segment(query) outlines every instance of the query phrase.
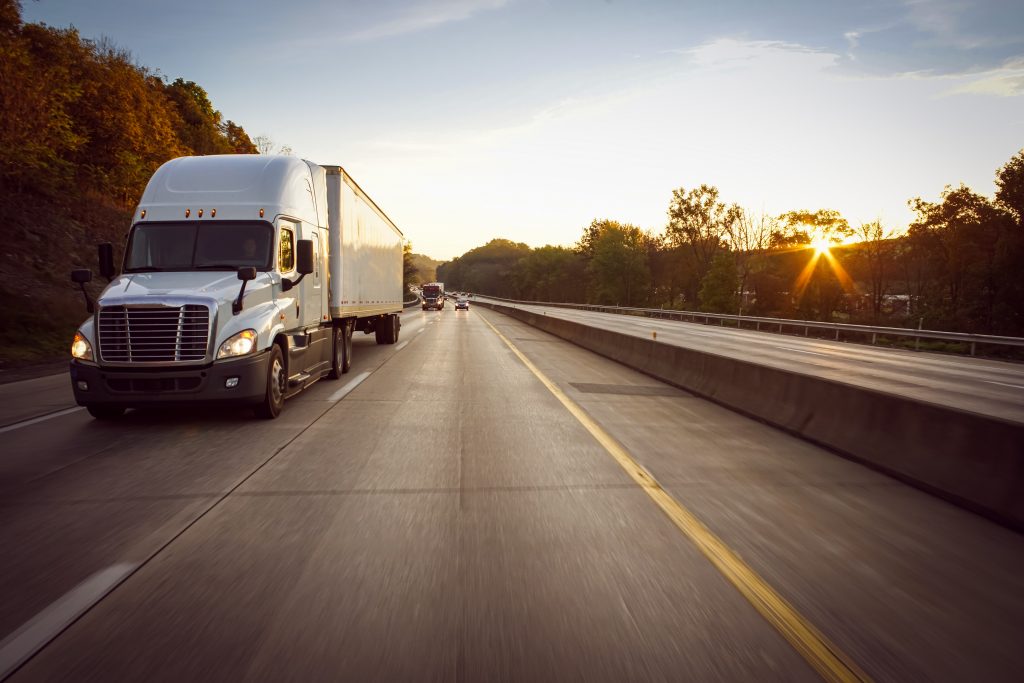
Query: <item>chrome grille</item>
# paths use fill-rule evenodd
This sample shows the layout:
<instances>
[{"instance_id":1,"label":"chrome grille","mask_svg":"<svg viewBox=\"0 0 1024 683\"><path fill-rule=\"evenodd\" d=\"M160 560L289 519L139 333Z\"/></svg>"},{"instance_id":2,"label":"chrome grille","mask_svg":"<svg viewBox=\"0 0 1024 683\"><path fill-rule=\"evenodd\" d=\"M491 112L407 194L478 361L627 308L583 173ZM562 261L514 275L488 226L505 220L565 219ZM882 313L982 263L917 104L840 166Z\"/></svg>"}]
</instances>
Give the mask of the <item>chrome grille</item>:
<instances>
[{"instance_id":1,"label":"chrome grille","mask_svg":"<svg viewBox=\"0 0 1024 683\"><path fill-rule=\"evenodd\" d=\"M209 309L203 305L185 305L180 307L162 306L133 306L106 306L101 308L98 318L99 346L102 359L107 362L157 362L200 361L206 359L209 330Z\"/></svg>"}]
</instances>

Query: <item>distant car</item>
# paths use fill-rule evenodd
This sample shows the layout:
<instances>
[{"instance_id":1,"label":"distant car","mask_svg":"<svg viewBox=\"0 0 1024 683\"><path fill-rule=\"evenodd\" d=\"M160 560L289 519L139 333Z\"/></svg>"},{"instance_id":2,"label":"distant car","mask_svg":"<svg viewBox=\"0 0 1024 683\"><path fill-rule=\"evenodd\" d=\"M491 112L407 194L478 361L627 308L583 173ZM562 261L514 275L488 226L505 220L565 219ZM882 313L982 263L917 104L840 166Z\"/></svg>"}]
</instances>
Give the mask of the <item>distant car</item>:
<instances>
[{"instance_id":1,"label":"distant car","mask_svg":"<svg viewBox=\"0 0 1024 683\"><path fill-rule=\"evenodd\" d=\"M469 310L469 304L466 298L461 298L456 301L455 310Z\"/></svg>"}]
</instances>

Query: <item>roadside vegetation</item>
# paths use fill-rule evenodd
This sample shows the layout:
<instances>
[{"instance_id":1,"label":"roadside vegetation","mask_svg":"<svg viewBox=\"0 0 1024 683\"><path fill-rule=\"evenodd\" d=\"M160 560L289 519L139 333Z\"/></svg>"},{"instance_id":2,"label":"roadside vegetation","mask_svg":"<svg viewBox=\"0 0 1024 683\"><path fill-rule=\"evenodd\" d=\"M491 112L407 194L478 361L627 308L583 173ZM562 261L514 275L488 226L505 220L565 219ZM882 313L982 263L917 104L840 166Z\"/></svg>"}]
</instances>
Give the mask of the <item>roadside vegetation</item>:
<instances>
[{"instance_id":1,"label":"roadside vegetation","mask_svg":"<svg viewBox=\"0 0 1024 683\"><path fill-rule=\"evenodd\" d=\"M945 187L935 202L913 197L909 202L917 217L902 234L878 221L854 226L834 210L795 210L776 216L755 213L721 199L717 186L674 189L668 205L666 226L660 234L610 219L594 219L573 247L547 246L537 248L497 238L437 267L437 278L451 288L513 299L658 308L1003 335L1024 336L1024 154L1023 149L995 172L996 195L990 199L963 185Z\"/></svg>"}]
</instances>

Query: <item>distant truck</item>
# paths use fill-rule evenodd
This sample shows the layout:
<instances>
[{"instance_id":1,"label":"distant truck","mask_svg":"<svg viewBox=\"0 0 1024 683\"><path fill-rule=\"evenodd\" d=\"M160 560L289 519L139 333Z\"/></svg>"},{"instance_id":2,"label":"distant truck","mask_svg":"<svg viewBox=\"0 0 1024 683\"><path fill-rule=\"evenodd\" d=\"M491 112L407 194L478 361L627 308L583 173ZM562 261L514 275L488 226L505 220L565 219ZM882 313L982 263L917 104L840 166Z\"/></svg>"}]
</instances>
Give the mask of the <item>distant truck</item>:
<instances>
[{"instance_id":1,"label":"distant truck","mask_svg":"<svg viewBox=\"0 0 1024 683\"><path fill-rule=\"evenodd\" d=\"M120 275L116 275L111 244L99 244L100 272L110 282L95 303L85 296L90 315L73 339L70 372L75 399L98 420L120 416L126 408L172 404L251 405L259 417L277 418L286 400L325 376L338 380L351 366L353 332L375 333L377 344L395 344L399 335L403 280L402 233L340 166L323 166L288 156L226 155L176 158L162 165L150 180L133 216ZM90 270L75 270L71 279L82 286L93 278Z\"/></svg>"},{"instance_id":2,"label":"distant truck","mask_svg":"<svg viewBox=\"0 0 1024 683\"><path fill-rule=\"evenodd\" d=\"M441 310L444 308L445 299L444 284L440 282L434 282L423 285L421 294L422 296L422 310L434 309Z\"/></svg>"}]
</instances>

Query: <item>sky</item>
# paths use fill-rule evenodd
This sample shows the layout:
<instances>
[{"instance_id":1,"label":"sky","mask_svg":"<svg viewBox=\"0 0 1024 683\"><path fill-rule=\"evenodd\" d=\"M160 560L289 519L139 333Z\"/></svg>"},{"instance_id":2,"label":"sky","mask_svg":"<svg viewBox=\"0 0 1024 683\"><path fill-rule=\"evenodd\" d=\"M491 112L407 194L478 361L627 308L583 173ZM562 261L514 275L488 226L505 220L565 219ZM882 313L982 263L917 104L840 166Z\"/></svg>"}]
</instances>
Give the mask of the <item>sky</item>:
<instances>
[{"instance_id":1,"label":"sky","mask_svg":"<svg viewBox=\"0 0 1024 683\"><path fill-rule=\"evenodd\" d=\"M945 185L965 184L992 197L996 170L1024 147L1024 4L1018 0L716 0L288 0L25 0L22 18L63 28L72 25L86 38L106 38L170 80L180 77L201 84L223 116L313 162L342 165L402 230L415 251L446 261L498 236L535 246L572 245L593 219L612 219L662 233L673 189L716 185L724 201L770 216L797 209L836 209L854 225L878 219L900 231L914 218L906 203L915 196L936 202Z\"/></svg>"}]
</instances>

